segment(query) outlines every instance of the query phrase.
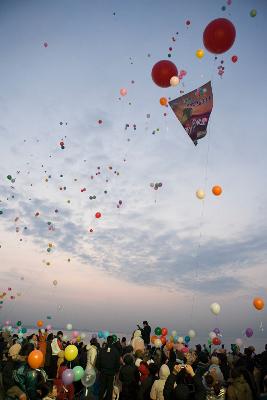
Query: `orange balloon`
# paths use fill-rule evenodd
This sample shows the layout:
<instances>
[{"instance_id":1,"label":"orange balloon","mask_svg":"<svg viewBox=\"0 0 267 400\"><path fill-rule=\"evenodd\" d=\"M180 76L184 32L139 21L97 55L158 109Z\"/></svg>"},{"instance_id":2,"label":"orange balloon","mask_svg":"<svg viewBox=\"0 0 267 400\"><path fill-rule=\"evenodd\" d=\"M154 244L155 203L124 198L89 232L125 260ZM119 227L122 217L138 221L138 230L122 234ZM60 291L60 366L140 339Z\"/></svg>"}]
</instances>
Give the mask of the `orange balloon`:
<instances>
[{"instance_id":1,"label":"orange balloon","mask_svg":"<svg viewBox=\"0 0 267 400\"><path fill-rule=\"evenodd\" d=\"M167 340L165 336L161 336L160 339L162 343L162 345L165 345Z\"/></svg>"},{"instance_id":2,"label":"orange balloon","mask_svg":"<svg viewBox=\"0 0 267 400\"><path fill-rule=\"evenodd\" d=\"M213 194L216 196L217 196L221 195L222 191L222 188L219 186L217 185L213 187L212 190Z\"/></svg>"},{"instance_id":3,"label":"orange balloon","mask_svg":"<svg viewBox=\"0 0 267 400\"><path fill-rule=\"evenodd\" d=\"M28 359L28 363L31 368L36 369L40 367L42 365L43 361L43 353L39 350L34 350L29 354Z\"/></svg>"},{"instance_id":4,"label":"orange balloon","mask_svg":"<svg viewBox=\"0 0 267 400\"><path fill-rule=\"evenodd\" d=\"M42 320L38 320L37 323L37 327L41 328L43 325L43 321Z\"/></svg>"},{"instance_id":5,"label":"orange balloon","mask_svg":"<svg viewBox=\"0 0 267 400\"><path fill-rule=\"evenodd\" d=\"M264 300L261 298L254 298L253 303L254 307L258 310L263 310L265 303L264 305Z\"/></svg>"},{"instance_id":6,"label":"orange balloon","mask_svg":"<svg viewBox=\"0 0 267 400\"><path fill-rule=\"evenodd\" d=\"M151 343L154 344L154 341L158 338L156 337L158 336L155 335L151 336Z\"/></svg>"},{"instance_id":7,"label":"orange balloon","mask_svg":"<svg viewBox=\"0 0 267 400\"><path fill-rule=\"evenodd\" d=\"M171 350L172 349L174 344L172 342L168 342L166 345L167 350Z\"/></svg>"},{"instance_id":8,"label":"orange balloon","mask_svg":"<svg viewBox=\"0 0 267 400\"><path fill-rule=\"evenodd\" d=\"M168 102L167 98L163 97L161 98L160 99L160 103L162 106L166 106L168 103Z\"/></svg>"}]
</instances>

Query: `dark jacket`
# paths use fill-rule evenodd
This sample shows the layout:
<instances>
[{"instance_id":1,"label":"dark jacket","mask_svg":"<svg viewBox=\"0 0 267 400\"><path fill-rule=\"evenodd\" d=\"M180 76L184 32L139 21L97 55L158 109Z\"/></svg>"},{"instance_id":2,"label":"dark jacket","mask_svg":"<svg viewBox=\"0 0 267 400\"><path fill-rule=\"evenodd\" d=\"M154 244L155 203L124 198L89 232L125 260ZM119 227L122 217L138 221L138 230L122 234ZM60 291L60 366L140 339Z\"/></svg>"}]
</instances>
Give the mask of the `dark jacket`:
<instances>
[{"instance_id":1,"label":"dark jacket","mask_svg":"<svg viewBox=\"0 0 267 400\"><path fill-rule=\"evenodd\" d=\"M13 378L13 371L16 367L18 365L14 360L10 359L9 359L3 368L2 372L2 376L3 386L5 390L6 391L11 388L11 387L16 385L16 383Z\"/></svg>"},{"instance_id":2,"label":"dark jacket","mask_svg":"<svg viewBox=\"0 0 267 400\"><path fill-rule=\"evenodd\" d=\"M136 400L138 386L139 378L139 373L137 367L134 365L124 365L121 369L119 375L119 380L121 381L122 387L121 398L124 400L128 400L133 399L131 400Z\"/></svg>"},{"instance_id":3,"label":"dark jacket","mask_svg":"<svg viewBox=\"0 0 267 400\"><path fill-rule=\"evenodd\" d=\"M196 373L197 376L202 377L205 373L206 372L208 371L210 364L208 363L198 362L195 373Z\"/></svg>"},{"instance_id":4,"label":"dark jacket","mask_svg":"<svg viewBox=\"0 0 267 400\"><path fill-rule=\"evenodd\" d=\"M100 372L107 375L113 376L119 371L120 365L120 355L116 348L114 346L110 346L112 347L102 348L100 351L97 357L96 363L96 367L98 370Z\"/></svg>"},{"instance_id":5,"label":"dark jacket","mask_svg":"<svg viewBox=\"0 0 267 400\"><path fill-rule=\"evenodd\" d=\"M179 384L174 388L176 381L177 376L175 374L171 373L167 379L165 384L163 393L164 397L165 400L175 400L176 398L176 392L182 393L186 396L186 392L190 393L190 390L186 384ZM206 391L199 376L196 375L187 382L190 383L194 386L194 393L189 394L188 393L189 397L185 397L183 398L190 400L206 400Z\"/></svg>"},{"instance_id":6,"label":"dark jacket","mask_svg":"<svg viewBox=\"0 0 267 400\"><path fill-rule=\"evenodd\" d=\"M14 381L15 381L17 386L25 393L27 394L27 396L30 400L34 400L38 399L38 396L36 391L39 382L38 375L35 371L36 370L31 369L26 362L20 362L16 368L13 372Z\"/></svg>"},{"instance_id":7,"label":"dark jacket","mask_svg":"<svg viewBox=\"0 0 267 400\"><path fill-rule=\"evenodd\" d=\"M44 362L45 367L50 367L51 365L52 354L52 350L51 346L52 340L48 340L50 341L47 341L46 351L45 358L45 364Z\"/></svg>"},{"instance_id":8,"label":"dark jacket","mask_svg":"<svg viewBox=\"0 0 267 400\"><path fill-rule=\"evenodd\" d=\"M142 336L143 339L145 344L148 345L150 343L151 327L148 325L143 328L141 328L141 332Z\"/></svg>"},{"instance_id":9,"label":"dark jacket","mask_svg":"<svg viewBox=\"0 0 267 400\"><path fill-rule=\"evenodd\" d=\"M139 389L137 400L150 400L150 395L151 389L155 380L157 379L155 376L151 375L149 375L142 383Z\"/></svg>"},{"instance_id":10,"label":"dark jacket","mask_svg":"<svg viewBox=\"0 0 267 400\"><path fill-rule=\"evenodd\" d=\"M227 399L230 400L253 400L253 396L250 388L248 384L245 380L243 376L236 378L228 388L227 391Z\"/></svg>"}]
</instances>

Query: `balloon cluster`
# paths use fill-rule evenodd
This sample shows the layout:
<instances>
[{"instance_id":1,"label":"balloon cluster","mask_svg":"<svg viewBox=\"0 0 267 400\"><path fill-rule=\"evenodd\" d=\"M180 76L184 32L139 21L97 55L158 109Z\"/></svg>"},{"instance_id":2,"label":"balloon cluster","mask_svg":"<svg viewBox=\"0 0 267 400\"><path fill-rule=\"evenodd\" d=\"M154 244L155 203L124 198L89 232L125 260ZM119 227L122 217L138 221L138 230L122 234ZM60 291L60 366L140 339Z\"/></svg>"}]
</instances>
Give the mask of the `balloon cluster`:
<instances>
[{"instance_id":1,"label":"balloon cluster","mask_svg":"<svg viewBox=\"0 0 267 400\"><path fill-rule=\"evenodd\" d=\"M122 200L119 200L117 206L117 208L120 208L122 205Z\"/></svg>"},{"instance_id":2,"label":"balloon cluster","mask_svg":"<svg viewBox=\"0 0 267 400\"><path fill-rule=\"evenodd\" d=\"M61 149L65 149L65 145L63 139L60 141L60 145Z\"/></svg>"},{"instance_id":3,"label":"balloon cluster","mask_svg":"<svg viewBox=\"0 0 267 400\"><path fill-rule=\"evenodd\" d=\"M162 183L161 182L159 183L150 183L150 187L153 188L155 189L153 190L157 190L162 187Z\"/></svg>"}]
</instances>

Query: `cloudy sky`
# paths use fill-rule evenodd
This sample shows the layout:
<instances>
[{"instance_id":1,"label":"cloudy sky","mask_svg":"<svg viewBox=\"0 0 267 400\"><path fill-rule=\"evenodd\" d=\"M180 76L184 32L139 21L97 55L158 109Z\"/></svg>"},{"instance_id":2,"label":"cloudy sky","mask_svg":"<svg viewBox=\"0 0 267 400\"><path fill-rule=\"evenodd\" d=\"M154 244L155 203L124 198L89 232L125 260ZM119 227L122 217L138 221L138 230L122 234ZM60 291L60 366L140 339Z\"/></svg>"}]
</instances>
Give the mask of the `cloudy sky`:
<instances>
[{"instance_id":1,"label":"cloudy sky","mask_svg":"<svg viewBox=\"0 0 267 400\"><path fill-rule=\"evenodd\" d=\"M78 328L131 332L137 323L147 318L151 324L176 328L183 335L192 327L202 334L217 324L229 335L238 335L247 325L258 331L258 322L267 314L254 311L251 304L254 296L266 297L265 275L267 250L266 129L266 53L263 42L267 35L266 17L267 5L263 0L235 0L222 11L225 2L218 0L163 1L147 0L132 1L50 0L2 0L0 4L0 172L0 245L0 292L9 292L0 311L0 320L21 320L28 325L51 314L54 326L64 326L69 322ZM160 107L159 98L165 96L174 99L180 95L180 90L187 92L211 80L213 85L214 105L207 136L195 147L170 109ZM196 58L195 51L203 46L202 39L203 30L210 21L219 17L227 17L236 25L237 36L233 47L215 61L213 55L207 52L201 61ZM151 69L158 60L168 59L169 47L173 48L171 59L179 68L187 71L187 75L177 88L160 89L151 80ZM222 311L217 319L211 313L208 306L215 301L221 303ZM217 183L224 189L221 197L214 197L210 190ZM206 198L203 203L194 194L198 188L206 189ZM216 72L224 60L225 72L222 78ZM162 187L156 192L149 184L161 181ZM127 96L119 100L121 88L128 88ZM258 10L255 19L249 15L252 8ZM239 56L236 65L230 60L233 55ZM101 212L102 218L95 219L95 212ZM59 147L63 138L65 149Z\"/></svg>"}]
</instances>

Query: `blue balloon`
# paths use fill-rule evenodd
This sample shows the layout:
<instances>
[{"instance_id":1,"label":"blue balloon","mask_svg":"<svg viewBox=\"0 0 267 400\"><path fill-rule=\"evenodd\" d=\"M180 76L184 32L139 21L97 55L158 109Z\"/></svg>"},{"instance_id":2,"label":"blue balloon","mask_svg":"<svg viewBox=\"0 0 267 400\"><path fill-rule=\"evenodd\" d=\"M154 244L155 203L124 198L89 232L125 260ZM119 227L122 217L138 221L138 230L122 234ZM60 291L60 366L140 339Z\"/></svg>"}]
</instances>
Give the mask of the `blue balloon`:
<instances>
[{"instance_id":1,"label":"blue balloon","mask_svg":"<svg viewBox=\"0 0 267 400\"><path fill-rule=\"evenodd\" d=\"M174 336L174 343L177 343L178 339L178 335Z\"/></svg>"},{"instance_id":2,"label":"blue balloon","mask_svg":"<svg viewBox=\"0 0 267 400\"><path fill-rule=\"evenodd\" d=\"M104 331L103 334L103 335L106 340L109 335L110 337L110 333L108 331Z\"/></svg>"},{"instance_id":3,"label":"blue balloon","mask_svg":"<svg viewBox=\"0 0 267 400\"><path fill-rule=\"evenodd\" d=\"M185 336L184 341L185 339L185 343L189 343L190 341L190 337L189 336Z\"/></svg>"},{"instance_id":4,"label":"blue balloon","mask_svg":"<svg viewBox=\"0 0 267 400\"><path fill-rule=\"evenodd\" d=\"M103 333L104 332L100 331L98 333L98 338L100 339L104 337Z\"/></svg>"}]
</instances>

